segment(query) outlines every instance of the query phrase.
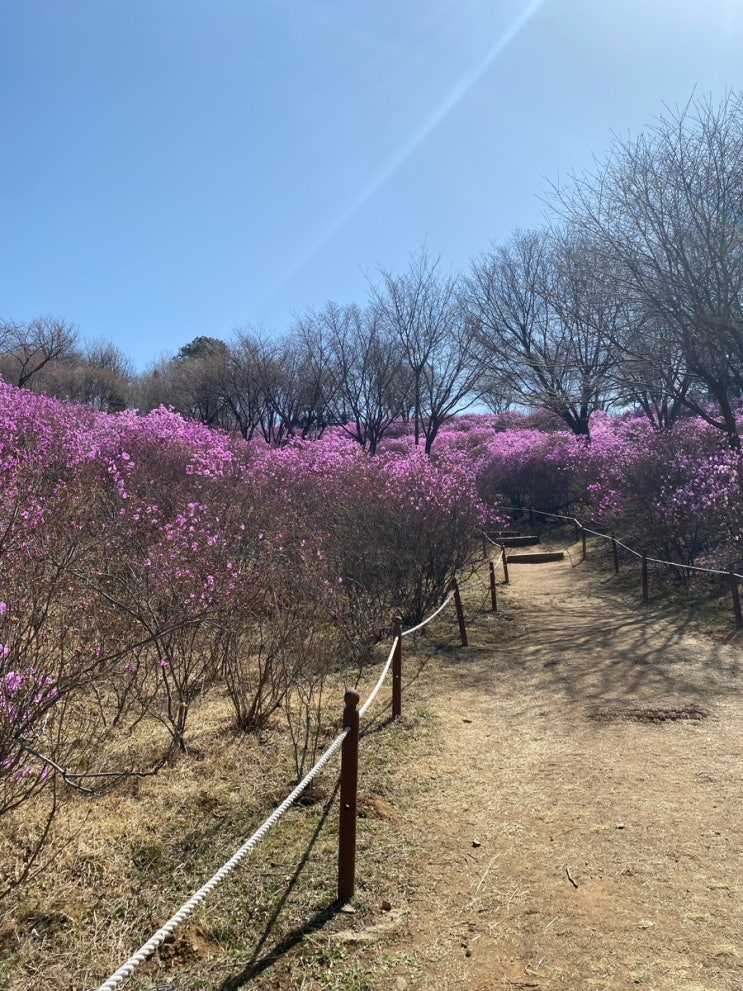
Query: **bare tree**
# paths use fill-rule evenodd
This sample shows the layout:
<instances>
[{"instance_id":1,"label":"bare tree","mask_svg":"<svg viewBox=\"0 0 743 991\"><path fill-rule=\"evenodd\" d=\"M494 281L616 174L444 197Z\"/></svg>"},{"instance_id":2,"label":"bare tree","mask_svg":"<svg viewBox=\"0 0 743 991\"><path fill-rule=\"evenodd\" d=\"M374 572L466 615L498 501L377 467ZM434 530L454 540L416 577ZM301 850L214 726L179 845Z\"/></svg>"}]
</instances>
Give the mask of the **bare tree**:
<instances>
[{"instance_id":1,"label":"bare tree","mask_svg":"<svg viewBox=\"0 0 743 991\"><path fill-rule=\"evenodd\" d=\"M292 421L299 415L291 389L285 389L286 381L281 362L281 349L278 341L250 332L238 332L233 369L233 378L237 383L235 394L241 404L244 416L255 417L264 440L269 444L279 444L288 436Z\"/></svg>"},{"instance_id":2,"label":"bare tree","mask_svg":"<svg viewBox=\"0 0 743 991\"><path fill-rule=\"evenodd\" d=\"M139 382L139 405L144 412L161 405L171 406L185 417L213 427L232 430L235 424L231 406L225 395L229 383L230 347L223 341L217 338L200 336L183 346L175 356L162 358Z\"/></svg>"},{"instance_id":3,"label":"bare tree","mask_svg":"<svg viewBox=\"0 0 743 991\"><path fill-rule=\"evenodd\" d=\"M495 246L474 262L464 291L481 345L480 359L501 392L507 388L524 405L553 411L578 435L589 436L591 413L607 407L614 395L612 380L614 361L612 341L621 320L621 306L604 288L595 268L602 262L589 241L570 232L534 230L514 234L506 246Z\"/></svg>"},{"instance_id":4,"label":"bare tree","mask_svg":"<svg viewBox=\"0 0 743 991\"><path fill-rule=\"evenodd\" d=\"M291 367L296 369L296 379L301 409L299 424L304 438L312 431L318 437L334 419L335 400L338 389L338 383L334 368L334 358L329 341L328 329L314 311L310 311L296 320L291 339L291 346L285 351Z\"/></svg>"},{"instance_id":5,"label":"bare tree","mask_svg":"<svg viewBox=\"0 0 743 991\"><path fill-rule=\"evenodd\" d=\"M425 452L430 453L438 432L447 420L471 406L479 397L482 384L482 373L481 351L475 331L475 325L458 291L457 296L449 314L448 333L437 343L428 362L424 365L421 381L421 392L423 415L422 427L425 438Z\"/></svg>"},{"instance_id":6,"label":"bare tree","mask_svg":"<svg viewBox=\"0 0 743 991\"><path fill-rule=\"evenodd\" d=\"M172 375L177 389L179 401L175 406L189 418L210 426L231 430L233 425L230 407L225 398L225 391L228 378L228 367L230 359L230 347L219 338L200 336L181 348L172 363Z\"/></svg>"},{"instance_id":7,"label":"bare tree","mask_svg":"<svg viewBox=\"0 0 743 991\"><path fill-rule=\"evenodd\" d=\"M478 389L480 401L494 414L498 415L507 411L514 404L514 391L506 376L501 374L497 369L489 367L481 370Z\"/></svg>"},{"instance_id":8,"label":"bare tree","mask_svg":"<svg viewBox=\"0 0 743 991\"><path fill-rule=\"evenodd\" d=\"M123 410L127 406L134 377L131 362L114 344L101 339L86 342L81 351L65 356L64 360L49 362L33 381L33 385L36 390L105 412L115 412Z\"/></svg>"},{"instance_id":9,"label":"bare tree","mask_svg":"<svg viewBox=\"0 0 743 991\"><path fill-rule=\"evenodd\" d=\"M0 321L0 373L5 380L20 387L29 387L50 362L58 362L77 357L78 337L76 327L60 318L45 316L36 318L27 324Z\"/></svg>"},{"instance_id":10,"label":"bare tree","mask_svg":"<svg viewBox=\"0 0 743 991\"><path fill-rule=\"evenodd\" d=\"M661 117L650 130L635 139L618 140L608 157L593 173L575 177L567 188L556 190L555 208L602 246L602 250L614 260L610 273L613 290L645 317L646 341L641 357L652 364L655 376L674 399L725 433L733 447L740 447L735 413L736 399L743 376L743 95L730 94L717 106L706 100L690 101L684 108ZM669 367L667 360L669 350L676 360Z\"/></svg>"},{"instance_id":11,"label":"bare tree","mask_svg":"<svg viewBox=\"0 0 743 991\"><path fill-rule=\"evenodd\" d=\"M473 323L461 299L459 282L453 275L443 276L438 273L439 260L430 258L424 248L411 257L407 271L401 277L382 270L382 285L372 289L373 301L390 332L397 338L410 373L415 442L418 446L423 435L428 454L442 424L451 416L473 403L482 371L475 356L476 340Z\"/></svg>"},{"instance_id":12,"label":"bare tree","mask_svg":"<svg viewBox=\"0 0 743 991\"><path fill-rule=\"evenodd\" d=\"M232 366L233 402L240 411L246 425L252 421L251 434L257 422L266 443L279 444L294 437L320 436L330 421L329 397L333 387L329 366L329 355L316 326L310 318L298 321L293 334L277 340L246 332L238 332L234 352L235 356Z\"/></svg>"},{"instance_id":13,"label":"bare tree","mask_svg":"<svg viewBox=\"0 0 743 991\"><path fill-rule=\"evenodd\" d=\"M639 407L656 430L670 429L682 413L693 383L678 342L666 333L664 325L653 321L640 311L634 310L627 314L624 332L614 341L617 358L616 379L622 405Z\"/></svg>"},{"instance_id":14,"label":"bare tree","mask_svg":"<svg viewBox=\"0 0 743 991\"><path fill-rule=\"evenodd\" d=\"M269 440L276 417L269 404L263 386L263 367L265 359L266 344L260 336L250 331L242 331L237 334L232 346L228 374L229 383L225 391L226 401L230 404L237 427L245 440L251 440L259 426L265 439Z\"/></svg>"},{"instance_id":15,"label":"bare tree","mask_svg":"<svg viewBox=\"0 0 743 991\"><path fill-rule=\"evenodd\" d=\"M369 306L363 309L355 305L341 307L330 301L316 317L324 327L331 356L331 372L334 378L331 405L333 419L364 448L375 454L379 443L390 426L401 415L409 384L409 372L396 340L390 333L376 306Z\"/></svg>"}]
</instances>

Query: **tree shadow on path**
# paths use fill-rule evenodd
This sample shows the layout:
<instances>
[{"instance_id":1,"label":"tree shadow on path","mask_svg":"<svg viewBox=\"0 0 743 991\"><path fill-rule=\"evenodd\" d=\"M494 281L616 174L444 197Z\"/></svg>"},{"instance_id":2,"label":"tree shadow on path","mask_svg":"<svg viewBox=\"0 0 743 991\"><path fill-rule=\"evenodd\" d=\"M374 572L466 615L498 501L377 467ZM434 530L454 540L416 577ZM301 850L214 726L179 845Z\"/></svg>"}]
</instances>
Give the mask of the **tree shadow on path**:
<instances>
[{"instance_id":1,"label":"tree shadow on path","mask_svg":"<svg viewBox=\"0 0 743 991\"><path fill-rule=\"evenodd\" d=\"M686 605L673 610L651 604L635 606L608 590L596 574L566 561L512 567L508 602L504 606L517 621L499 636L501 617L492 622L488 648L459 653L450 660L457 664L462 682L491 696L500 690L498 674L506 675L515 692L522 694L524 712L540 710L546 694L552 698L557 694L569 702L588 703L607 698L645 701L666 698L713 701L740 695L742 666L739 646L698 635L691 630L692 607Z\"/></svg>"}]
</instances>

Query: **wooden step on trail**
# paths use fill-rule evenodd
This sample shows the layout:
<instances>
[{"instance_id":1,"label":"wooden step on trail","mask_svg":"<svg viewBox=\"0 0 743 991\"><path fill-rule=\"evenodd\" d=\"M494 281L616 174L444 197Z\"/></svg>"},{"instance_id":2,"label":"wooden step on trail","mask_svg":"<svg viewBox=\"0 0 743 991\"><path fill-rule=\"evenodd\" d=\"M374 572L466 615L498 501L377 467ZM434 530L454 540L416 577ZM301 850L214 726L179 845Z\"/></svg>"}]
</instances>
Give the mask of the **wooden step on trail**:
<instances>
[{"instance_id":1,"label":"wooden step on trail","mask_svg":"<svg viewBox=\"0 0 743 991\"><path fill-rule=\"evenodd\" d=\"M517 535L504 535L497 539L499 543L507 547L517 547L538 545L540 542L540 537L536 535L525 535L519 534Z\"/></svg>"},{"instance_id":2,"label":"wooden step on trail","mask_svg":"<svg viewBox=\"0 0 743 991\"><path fill-rule=\"evenodd\" d=\"M544 563L563 560L565 556L563 551L558 551L548 552L543 552L523 553L514 555L508 554L506 559L508 565L515 564L531 564Z\"/></svg>"}]
</instances>

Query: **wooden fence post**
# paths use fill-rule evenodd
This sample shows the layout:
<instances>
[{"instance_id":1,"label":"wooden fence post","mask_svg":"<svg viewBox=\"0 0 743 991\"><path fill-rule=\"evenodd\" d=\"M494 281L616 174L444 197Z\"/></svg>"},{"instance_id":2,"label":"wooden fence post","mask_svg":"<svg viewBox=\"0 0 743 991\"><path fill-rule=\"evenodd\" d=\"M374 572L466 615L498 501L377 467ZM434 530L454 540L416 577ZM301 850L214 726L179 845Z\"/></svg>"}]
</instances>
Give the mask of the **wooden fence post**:
<instances>
[{"instance_id":1,"label":"wooden fence post","mask_svg":"<svg viewBox=\"0 0 743 991\"><path fill-rule=\"evenodd\" d=\"M501 544L502 557L504 572L504 584L509 585L509 578L507 561L506 548L505 544Z\"/></svg>"},{"instance_id":2,"label":"wooden fence post","mask_svg":"<svg viewBox=\"0 0 743 991\"><path fill-rule=\"evenodd\" d=\"M462 647L468 647L468 641L463 610L459 588L455 578L453 584L454 597Z\"/></svg>"},{"instance_id":3,"label":"wooden fence post","mask_svg":"<svg viewBox=\"0 0 743 991\"><path fill-rule=\"evenodd\" d=\"M618 545L615 536L613 532L611 537L612 545L612 549L614 564L615 574L619 574Z\"/></svg>"},{"instance_id":4,"label":"wooden fence post","mask_svg":"<svg viewBox=\"0 0 743 991\"><path fill-rule=\"evenodd\" d=\"M743 613L741 610L741 602L737 576L733 566L729 567L729 578L736 623L736 627L739 629L743 628Z\"/></svg>"},{"instance_id":5,"label":"wooden fence post","mask_svg":"<svg viewBox=\"0 0 743 991\"><path fill-rule=\"evenodd\" d=\"M581 527L582 552L582 560L585 561L587 556L586 541L586 533L585 528Z\"/></svg>"},{"instance_id":6,"label":"wooden fence post","mask_svg":"<svg viewBox=\"0 0 743 991\"><path fill-rule=\"evenodd\" d=\"M496 588L495 567L492 559L489 563L490 582L491 600L491 607L493 612L497 612L497 595Z\"/></svg>"},{"instance_id":7,"label":"wooden fence post","mask_svg":"<svg viewBox=\"0 0 743 991\"><path fill-rule=\"evenodd\" d=\"M339 829L338 875L338 901L345 902L352 898L355 890L355 870L359 736L359 720L358 705L360 697L356 691L348 690L344 697L343 727L351 727L342 744Z\"/></svg>"},{"instance_id":8,"label":"wooden fence post","mask_svg":"<svg viewBox=\"0 0 743 991\"><path fill-rule=\"evenodd\" d=\"M647 604L649 600L648 589L648 573L647 552L643 550L642 559L642 603Z\"/></svg>"},{"instance_id":9,"label":"wooden fence post","mask_svg":"<svg viewBox=\"0 0 743 991\"><path fill-rule=\"evenodd\" d=\"M394 650L392 664L392 719L401 718L401 686L402 664L402 616L398 615L393 618L393 635L397 641Z\"/></svg>"}]
</instances>

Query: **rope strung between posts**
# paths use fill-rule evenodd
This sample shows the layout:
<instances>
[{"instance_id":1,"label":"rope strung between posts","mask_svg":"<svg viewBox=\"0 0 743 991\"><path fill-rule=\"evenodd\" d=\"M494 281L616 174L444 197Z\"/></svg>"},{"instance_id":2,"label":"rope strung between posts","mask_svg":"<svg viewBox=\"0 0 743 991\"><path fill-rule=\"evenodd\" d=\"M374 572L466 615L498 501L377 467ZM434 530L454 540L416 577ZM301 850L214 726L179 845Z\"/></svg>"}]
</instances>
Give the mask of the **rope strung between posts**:
<instances>
[{"instance_id":1,"label":"rope strung between posts","mask_svg":"<svg viewBox=\"0 0 743 991\"><path fill-rule=\"evenodd\" d=\"M363 718L366 713L375 699L386 677L393 660L394 654L398 641L398 637L394 637L393 642L387 661L379 678L376 684L365 703L359 710L359 718Z\"/></svg>"},{"instance_id":2,"label":"rope strung between posts","mask_svg":"<svg viewBox=\"0 0 743 991\"><path fill-rule=\"evenodd\" d=\"M378 680L369 697L364 704L359 710L359 717L362 718L371 706L383 684L393 660L398 638L394 637L392 645L387 660ZM443 603L428 617L416 626L401 632L401 636L406 636L416 632L425 626L438 616L441 611L451 602L454 597L454 593L451 593Z\"/></svg>"},{"instance_id":3,"label":"rope strung between posts","mask_svg":"<svg viewBox=\"0 0 743 991\"><path fill-rule=\"evenodd\" d=\"M413 627L402 632L402 636L406 636L415 633L424 627L429 623L451 602L454 597L452 592L442 604L432 615Z\"/></svg>"},{"instance_id":4,"label":"rope strung between posts","mask_svg":"<svg viewBox=\"0 0 743 991\"><path fill-rule=\"evenodd\" d=\"M499 549L499 553L493 561L494 569L500 564L504 557L504 551L503 544L492 540L487 533L483 532L483 537L492 545Z\"/></svg>"},{"instance_id":5,"label":"rope strung between posts","mask_svg":"<svg viewBox=\"0 0 743 991\"><path fill-rule=\"evenodd\" d=\"M372 704L383 684L393 660L398 638L395 636L386 663L375 686L366 702L359 710L359 718L364 716ZM406 630L402 631L401 636L406 636L416 632L424 627L434 619L451 602L454 597L454 593L451 593L443 603L428 617L416 626Z\"/></svg>"},{"instance_id":6,"label":"rope strung between posts","mask_svg":"<svg viewBox=\"0 0 743 991\"><path fill-rule=\"evenodd\" d=\"M314 778L339 751L351 728L345 727L298 785L229 860L197 891L179 909L163 926L106 981L98 987L96 991L114 991L129 978L136 968L148 958L193 912L198 906L242 861L300 796ZM389 671L398 641L395 636L387 661L377 682L365 703L359 710L359 717L364 716L376 698ZM453 598L453 592L433 614L417 626L403 632L402 636L415 632L433 620Z\"/></svg>"},{"instance_id":7,"label":"rope strung between posts","mask_svg":"<svg viewBox=\"0 0 743 991\"><path fill-rule=\"evenodd\" d=\"M493 546L499 548L499 553L493 562L494 569L498 566L504 558L505 552L503 543L494 541L484 530L483 533L483 538Z\"/></svg>"},{"instance_id":8,"label":"rope strung between posts","mask_svg":"<svg viewBox=\"0 0 743 991\"><path fill-rule=\"evenodd\" d=\"M364 704L359 710L359 717L362 718L366 713L375 699L383 684L393 660L398 638L395 636L386 662L377 682L369 697ZM402 637L411 634L421 629L433 620L445 607L454 598L453 593L451 593L438 609L429 617L416 626L402 632Z\"/></svg>"},{"instance_id":9,"label":"rope strung between posts","mask_svg":"<svg viewBox=\"0 0 743 991\"><path fill-rule=\"evenodd\" d=\"M501 548L502 544L498 542L493 540L484 530L482 536L492 545L496 547Z\"/></svg>"},{"instance_id":10,"label":"rope strung between posts","mask_svg":"<svg viewBox=\"0 0 743 991\"><path fill-rule=\"evenodd\" d=\"M645 557L647 563L653 563L681 569L691 571L716 575L729 576L729 572L725 571L663 560L650 557ZM620 547L636 557L642 558L643 555L622 542L614 538L618 547ZM585 528L587 533L611 540L612 538L592 530ZM736 578L743 578L743 576L734 574Z\"/></svg>"},{"instance_id":11,"label":"rope strung between posts","mask_svg":"<svg viewBox=\"0 0 743 991\"><path fill-rule=\"evenodd\" d=\"M577 518L534 509L530 511L551 518L564 520L572 523L586 533L611 541L615 540L617 547L620 547L637 558L643 558L643 554L630 547L612 536L586 527ZM702 567L654 558L646 557L647 562L685 570L728 577L730 573L722 570ZM743 576L733 572L734 577L743 580Z\"/></svg>"},{"instance_id":12,"label":"rope strung between posts","mask_svg":"<svg viewBox=\"0 0 743 991\"><path fill-rule=\"evenodd\" d=\"M96 991L113 991L129 978L135 969L149 957L179 925L187 919L204 899L232 872L298 798L317 774L340 749L343 742L349 731L349 727L344 729L293 791L220 870L196 892L164 925L103 984Z\"/></svg>"}]
</instances>

